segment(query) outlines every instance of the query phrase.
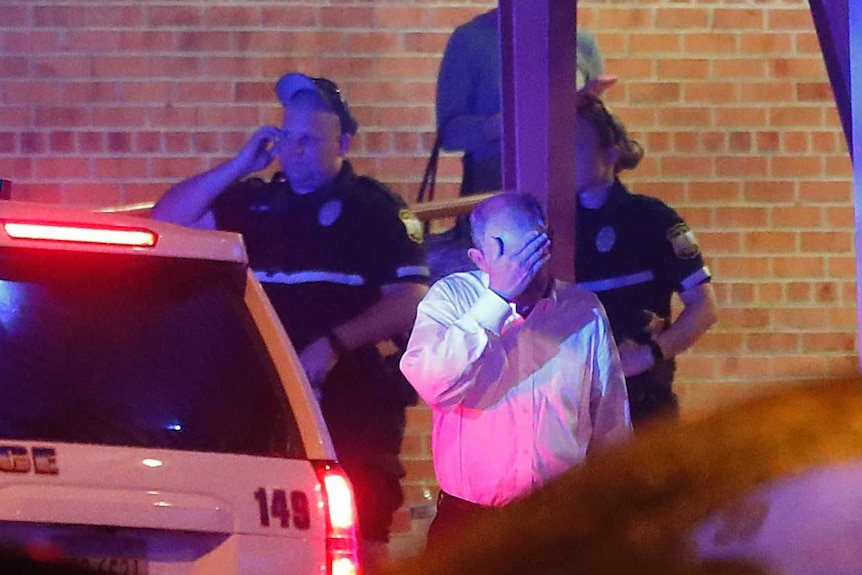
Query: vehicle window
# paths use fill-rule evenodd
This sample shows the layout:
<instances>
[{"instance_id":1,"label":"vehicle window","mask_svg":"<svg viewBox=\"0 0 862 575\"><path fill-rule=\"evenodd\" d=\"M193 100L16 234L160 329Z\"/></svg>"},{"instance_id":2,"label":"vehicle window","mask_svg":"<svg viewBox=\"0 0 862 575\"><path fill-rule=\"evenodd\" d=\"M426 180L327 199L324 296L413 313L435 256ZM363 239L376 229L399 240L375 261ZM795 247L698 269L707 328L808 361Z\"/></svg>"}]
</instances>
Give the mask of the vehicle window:
<instances>
[{"instance_id":1,"label":"vehicle window","mask_svg":"<svg viewBox=\"0 0 862 575\"><path fill-rule=\"evenodd\" d=\"M243 266L231 263L37 250L0 249L0 438L61 441L303 458L304 451L296 424L277 374L243 299L245 272Z\"/></svg>"}]
</instances>

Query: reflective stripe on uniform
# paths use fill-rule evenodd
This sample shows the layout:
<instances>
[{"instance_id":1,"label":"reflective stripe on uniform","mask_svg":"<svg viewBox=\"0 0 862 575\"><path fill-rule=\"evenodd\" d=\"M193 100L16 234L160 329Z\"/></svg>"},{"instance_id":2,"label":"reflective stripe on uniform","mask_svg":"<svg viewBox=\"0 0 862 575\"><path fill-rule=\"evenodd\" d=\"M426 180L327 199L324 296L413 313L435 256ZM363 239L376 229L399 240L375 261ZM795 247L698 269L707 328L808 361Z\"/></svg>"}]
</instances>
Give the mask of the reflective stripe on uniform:
<instances>
[{"instance_id":1,"label":"reflective stripe on uniform","mask_svg":"<svg viewBox=\"0 0 862 575\"><path fill-rule=\"evenodd\" d=\"M278 272L274 273L254 270L254 276L262 283L274 283L292 285L311 283L330 283L354 286L360 286L365 285L365 278L357 274L348 274L335 272L315 270L288 273L286 272Z\"/></svg>"},{"instance_id":2,"label":"reflective stripe on uniform","mask_svg":"<svg viewBox=\"0 0 862 575\"><path fill-rule=\"evenodd\" d=\"M430 277L430 269L426 266L421 266L417 265L415 266L405 266L401 267L396 270L396 276L399 278L414 276Z\"/></svg>"},{"instance_id":3,"label":"reflective stripe on uniform","mask_svg":"<svg viewBox=\"0 0 862 575\"><path fill-rule=\"evenodd\" d=\"M654 280L656 275L650 270L628 275L587 282L576 282L582 287L592 292L599 292L646 283Z\"/></svg>"},{"instance_id":4,"label":"reflective stripe on uniform","mask_svg":"<svg viewBox=\"0 0 862 575\"><path fill-rule=\"evenodd\" d=\"M711 276L710 272L707 266L704 266L690 275L681 282L681 285L684 291L694 287L709 279Z\"/></svg>"}]
</instances>

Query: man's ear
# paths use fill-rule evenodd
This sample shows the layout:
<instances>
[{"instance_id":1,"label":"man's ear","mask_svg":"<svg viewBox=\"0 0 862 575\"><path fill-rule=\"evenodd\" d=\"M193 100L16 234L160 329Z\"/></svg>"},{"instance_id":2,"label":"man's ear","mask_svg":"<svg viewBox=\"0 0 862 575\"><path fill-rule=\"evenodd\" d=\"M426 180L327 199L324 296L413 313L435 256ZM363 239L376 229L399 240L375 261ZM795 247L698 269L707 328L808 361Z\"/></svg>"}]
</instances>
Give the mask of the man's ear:
<instances>
[{"instance_id":1,"label":"man's ear","mask_svg":"<svg viewBox=\"0 0 862 575\"><path fill-rule=\"evenodd\" d=\"M467 251L468 256L476 265L481 271L487 271L486 266L485 257L482 251L476 248L469 248Z\"/></svg>"},{"instance_id":2,"label":"man's ear","mask_svg":"<svg viewBox=\"0 0 862 575\"><path fill-rule=\"evenodd\" d=\"M340 155L345 156L349 150L352 140L352 136L346 133L342 133L340 137Z\"/></svg>"}]
</instances>

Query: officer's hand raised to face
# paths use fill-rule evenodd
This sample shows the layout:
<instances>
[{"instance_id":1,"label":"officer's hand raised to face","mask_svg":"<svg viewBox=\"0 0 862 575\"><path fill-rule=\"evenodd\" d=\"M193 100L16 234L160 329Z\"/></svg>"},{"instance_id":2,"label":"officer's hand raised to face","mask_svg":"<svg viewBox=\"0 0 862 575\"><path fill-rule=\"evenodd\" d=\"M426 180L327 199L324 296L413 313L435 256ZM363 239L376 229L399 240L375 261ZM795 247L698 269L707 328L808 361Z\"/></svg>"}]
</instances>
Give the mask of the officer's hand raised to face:
<instances>
[{"instance_id":1,"label":"officer's hand raised to face","mask_svg":"<svg viewBox=\"0 0 862 575\"><path fill-rule=\"evenodd\" d=\"M492 237L493 243L483 252L484 258L484 271L490 275L490 289L508 301L512 301L525 290L542 267L546 264L550 257L550 240L546 232L532 231L526 235L526 242L520 248L512 250L511 241L508 246L502 237Z\"/></svg>"},{"instance_id":2,"label":"officer's hand raised to face","mask_svg":"<svg viewBox=\"0 0 862 575\"><path fill-rule=\"evenodd\" d=\"M238 164L241 170L246 175L265 169L276 158L278 146L282 138L282 131L274 126L263 126L257 130L238 153L235 160Z\"/></svg>"}]
</instances>

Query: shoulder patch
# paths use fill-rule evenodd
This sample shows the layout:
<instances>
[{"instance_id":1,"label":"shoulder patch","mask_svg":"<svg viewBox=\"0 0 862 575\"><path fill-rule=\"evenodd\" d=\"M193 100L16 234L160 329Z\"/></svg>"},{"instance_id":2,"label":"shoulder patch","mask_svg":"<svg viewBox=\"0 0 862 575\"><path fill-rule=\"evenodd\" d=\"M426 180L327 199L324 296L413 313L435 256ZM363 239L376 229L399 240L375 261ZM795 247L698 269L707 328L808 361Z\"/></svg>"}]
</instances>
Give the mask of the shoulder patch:
<instances>
[{"instance_id":1,"label":"shoulder patch","mask_svg":"<svg viewBox=\"0 0 862 575\"><path fill-rule=\"evenodd\" d=\"M684 223L679 223L668 230L667 234L667 238L670 243L677 258L684 259L692 259L696 257L700 254L700 250L692 230Z\"/></svg>"},{"instance_id":2,"label":"shoulder patch","mask_svg":"<svg viewBox=\"0 0 862 575\"><path fill-rule=\"evenodd\" d=\"M404 226L410 240L420 245L424 240L424 228L423 224L411 210L405 208L399 211L399 218Z\"/></svg>"}]
</instances>

